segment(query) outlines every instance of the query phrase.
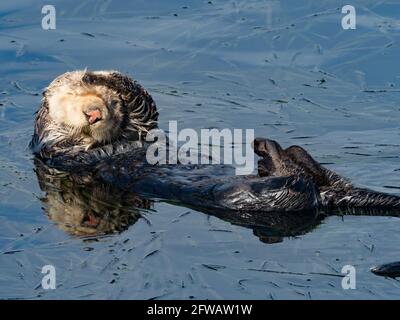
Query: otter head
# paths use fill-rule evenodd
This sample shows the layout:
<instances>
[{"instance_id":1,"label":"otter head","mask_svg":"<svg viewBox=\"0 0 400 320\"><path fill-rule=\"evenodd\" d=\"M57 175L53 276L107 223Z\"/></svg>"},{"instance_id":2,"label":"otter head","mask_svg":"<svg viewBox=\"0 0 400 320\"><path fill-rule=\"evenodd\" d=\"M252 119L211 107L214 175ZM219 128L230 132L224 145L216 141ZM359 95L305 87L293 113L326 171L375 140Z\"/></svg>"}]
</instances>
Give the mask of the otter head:
<instances>
[{"instance_id":1,"label":"otter head","mask_svg":"<svg viewBox=\"0 0 400 320\"><path fill-rule=\"evenodd\" d=\"M52 82L44 93L44 99L36 117L34 134L30 145L34 153L46 158L60 152L65 153L78 147L86 150L96 146L101 146L121 140L134 140L143 139L149 130L157 127L158 113L153 99L144 88L130 78L115 71L96 71L90 72L85 70L81 71L68 72L58 77Z\"/></svg>"},{"instance_id":2,"label":"otter head","mask_svg":"<svg viewBox=\"0 0 400 320\"><path fill-rule=\"evenodd\" d=\"M52 82L45 94L45 98L47 102L49 116L52 121L70 130L71 135L79 136L85 139L90 144L101 144L110 142L116 138L121 134L122 126L124 119L123 106L123 102L119 94L112 89L105 86L88 84L83 81L85 72L77 71L63 75ZM103 72L102 74L106 76L108 74Z\"/></svg>"}]
</instances>

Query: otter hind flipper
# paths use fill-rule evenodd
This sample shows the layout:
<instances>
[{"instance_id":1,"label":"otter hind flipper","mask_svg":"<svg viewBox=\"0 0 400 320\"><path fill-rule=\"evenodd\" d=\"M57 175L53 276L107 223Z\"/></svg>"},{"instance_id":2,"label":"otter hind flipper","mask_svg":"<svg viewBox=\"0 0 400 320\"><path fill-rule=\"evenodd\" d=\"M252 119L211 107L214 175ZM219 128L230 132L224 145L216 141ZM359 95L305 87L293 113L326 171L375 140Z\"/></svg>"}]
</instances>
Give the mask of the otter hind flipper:
<instances>
[{"instance_id":1,"label":"otter hind flipper","mask_svg":"<svg viewBox=\"0 0 400 320\"><path fill-rule=\"evenodd\" d=\"M301 147L297 146L291 146L284 150L276 141L263 138L256 138L253 145L256 154L262 157L258 163L258 172L261 177L268 176L287 176L302 177L307 180L314 182L320 193L321 206L326 207L353 208L369 208L392 209L400 209L400 197L395 195L387 194L365 189L354 187L349 180L324 167L319 163L305 150Z\"/></svg>"}]
</instances>

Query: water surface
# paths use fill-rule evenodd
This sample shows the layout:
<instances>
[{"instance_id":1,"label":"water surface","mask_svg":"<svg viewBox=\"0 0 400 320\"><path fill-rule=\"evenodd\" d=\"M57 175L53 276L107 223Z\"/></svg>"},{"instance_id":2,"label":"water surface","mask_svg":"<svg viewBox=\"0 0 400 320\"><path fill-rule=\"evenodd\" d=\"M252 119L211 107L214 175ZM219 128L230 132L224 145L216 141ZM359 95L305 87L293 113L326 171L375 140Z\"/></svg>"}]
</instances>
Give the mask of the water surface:
<instances>
[{"instance_id":1,"label":"water surface","mask_svg":"<svg viewBox=\"0 0 400 320\"><path fill-rule=\"evenodd\" d=\"M359 185L385 192L400 193L399 137L400 133L399 76L400 6L394 1L351 1L357 11L357 30L341 29L341 1L333 1L164 1L53 1L57 11L57 30L41 29L41 8L47 2L15 0L0 5L0 298L35 299L67 298L150 299L396 299L400 291L399 281L375 276L368 269L376 263L398 261L400 219L396 217L372 216L334 216L300 223L292 236L283 237L271 230L244 227L227 217L218 217L175 205L156 201L149 205L116 197L127 220L103 227L119 232L103 236L79 236L79 232L66 228L64 208L53 207L52 215L44 209L58 201L58 193L50 193L51 201L39 187L31 154L27 147L32 131L34 113L39 105L43 88L57 75L74 69L115 69L130 74L152 93L160 112L160 126L166 130L169 120L177 120L180 128L255 128L256 135L276 139L284 145L299 144L306 148L321 162ZM57 271L57 290L43 290L40 285L42 265L53 264ZM357 290L342 290L341 268L347 264L355 265L357 272ZM87 200L90 194L72 189L72 195L88 206L98 203Z\"/></svg>"}]
</instances>

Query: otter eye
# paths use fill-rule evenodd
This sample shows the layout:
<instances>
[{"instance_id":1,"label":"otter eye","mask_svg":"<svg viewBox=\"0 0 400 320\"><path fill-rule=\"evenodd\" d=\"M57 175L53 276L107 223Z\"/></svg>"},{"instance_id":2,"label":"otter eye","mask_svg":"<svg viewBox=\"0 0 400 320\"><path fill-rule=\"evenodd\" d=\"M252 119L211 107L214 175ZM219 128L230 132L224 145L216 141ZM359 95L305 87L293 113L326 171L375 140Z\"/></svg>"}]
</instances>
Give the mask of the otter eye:
<instances>
[{"instance_id":1,"label":"otter eye","mask_svg":"<svg viewBox=\"0 0 400 320\"><path fill-rule=\"evenodd\" d=\"M118 101L117 100L113 100L108 104L107 105L107 109L110 111L114 110L118 104Z\"/></svg>"}]
</instances>

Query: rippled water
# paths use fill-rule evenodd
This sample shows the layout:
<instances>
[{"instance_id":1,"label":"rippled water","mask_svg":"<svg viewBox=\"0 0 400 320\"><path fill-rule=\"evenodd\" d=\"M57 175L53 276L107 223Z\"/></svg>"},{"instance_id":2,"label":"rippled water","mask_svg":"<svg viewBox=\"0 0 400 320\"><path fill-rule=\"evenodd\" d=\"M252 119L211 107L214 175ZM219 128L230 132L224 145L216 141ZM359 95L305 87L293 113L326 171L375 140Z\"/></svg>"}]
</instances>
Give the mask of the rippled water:
<instances>
[{"instance_id":1,"label":"rippled water","mask_svg":"<svg viewBox=\"0 0 400 320\"><path fill-rule=\"evenodd\" d=\"M40 102L42 90L54 77L66 71L83 68L120 70L140 81L153 95L160 111L160 126L165 129L169 120L178 120L179 128L255 128L256 135L276 139L284 145L297 144L304 146L322 163L351 179L355 184L386 192L400 193L399 137L400 133L399 75L400 6L394 1L351 1L357 11L357 30L341 29L341 1L177 1L173 3L161 0L145 1L53 1L57 11L57 30L41 29L41 1L18 1L0 3L0 298L43 298L210 299L365 299L398 298L400 287L397 280L374 276L368 269L376 263L398 261L400 219L396 217L370 216L335 216L290 222L287 231L283 225L244 226L228 217L208 215L194 210L157 201L146 205L120 195L115 196L113 205L128 218L121 222L105 224L105 228L121 232L97 237L83 237L67 228L64 213L83 208L102 211L108 205L92 197L91 190L64 189L66 195L78 200L78 208L57 207L59 193L41 191L27 145L32 133L33 115ZM57 271L57 290L45 290L40 286L42 265L53 264ZM341 269L345 264L355 265L357 272L357 290L343 290Z\"/></svg>"}]
</instances>

